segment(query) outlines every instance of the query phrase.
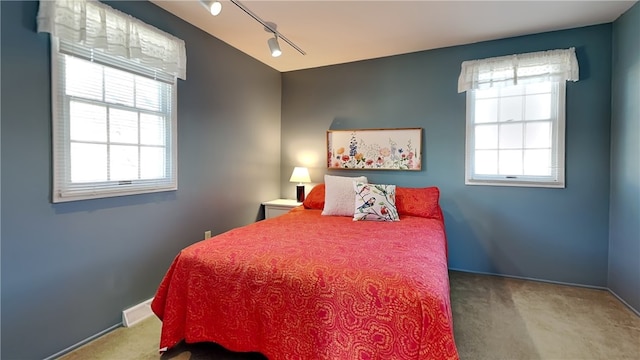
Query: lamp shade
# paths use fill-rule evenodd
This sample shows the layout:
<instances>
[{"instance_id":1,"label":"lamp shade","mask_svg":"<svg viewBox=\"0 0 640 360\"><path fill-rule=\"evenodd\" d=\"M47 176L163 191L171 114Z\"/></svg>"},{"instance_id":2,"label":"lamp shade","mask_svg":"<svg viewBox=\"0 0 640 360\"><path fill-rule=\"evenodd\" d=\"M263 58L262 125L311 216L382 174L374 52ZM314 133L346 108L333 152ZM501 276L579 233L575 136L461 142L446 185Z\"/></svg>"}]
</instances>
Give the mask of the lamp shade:
<instances>
[{"instance_id":1,"label":"lamp shade","mask_svg":"<svg viewBox=\"0 0 640 360\"><path fill-rule=\"evenodd\" d=\"M290 182L304 183L308 183L311 182L310 176L307 168L305 167L295 167L290 178Z\"/></svg>"}]
</instances>

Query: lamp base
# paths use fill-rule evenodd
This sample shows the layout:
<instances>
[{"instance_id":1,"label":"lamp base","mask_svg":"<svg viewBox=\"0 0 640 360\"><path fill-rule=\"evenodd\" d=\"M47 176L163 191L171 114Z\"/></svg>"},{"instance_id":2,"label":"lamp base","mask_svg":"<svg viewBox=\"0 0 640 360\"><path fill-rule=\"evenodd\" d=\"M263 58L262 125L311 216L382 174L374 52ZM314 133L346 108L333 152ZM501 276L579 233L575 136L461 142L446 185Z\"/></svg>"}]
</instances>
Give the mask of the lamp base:
<instances>
[{"instance_id":1,"label":"lamp base","mask_svg":"<svg viewBox=\"0 0 640 360\"><path fill-rule=\"evenodd\" d=\"M303 185L297 185L296 187L297 201L299 202L303 202L305 198L305 186Z\"/></svg>"}]
</instances>

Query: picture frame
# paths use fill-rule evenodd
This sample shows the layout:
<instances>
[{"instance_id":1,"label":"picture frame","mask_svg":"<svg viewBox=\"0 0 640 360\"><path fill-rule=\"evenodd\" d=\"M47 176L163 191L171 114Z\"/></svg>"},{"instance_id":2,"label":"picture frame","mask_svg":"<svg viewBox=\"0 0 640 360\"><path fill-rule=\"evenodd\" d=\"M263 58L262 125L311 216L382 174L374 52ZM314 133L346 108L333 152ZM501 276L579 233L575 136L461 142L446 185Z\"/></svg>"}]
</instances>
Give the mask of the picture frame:
<instances>
[{"instance_id":1,"label":"picture frame","mask_svg":"<svg viewBox=\"0 0 640 360\"><path fill-rule=\"evenodd\" d=\"M422 156L421 152L422 136L422 128L391 128L387 129L359 129L337 130L327 130L326 136L327 152L327 169L374 170L395 170L420 171L422 167Z\"/></svg>"}]
</instances>

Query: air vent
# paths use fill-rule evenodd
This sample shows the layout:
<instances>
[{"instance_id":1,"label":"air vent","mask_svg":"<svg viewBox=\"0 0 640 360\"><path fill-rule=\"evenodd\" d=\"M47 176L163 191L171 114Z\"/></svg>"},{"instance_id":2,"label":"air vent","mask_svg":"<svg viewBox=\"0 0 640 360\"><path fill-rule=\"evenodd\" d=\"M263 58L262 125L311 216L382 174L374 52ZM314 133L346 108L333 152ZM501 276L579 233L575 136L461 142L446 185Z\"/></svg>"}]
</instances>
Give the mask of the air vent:
<instances>
[{"instance_id":1,"label":"air vent","mask_svg":"<svg viewBox=\"0 0 640 360\"><path fill-rule=\"evenodd\" d=\"M153 298L145 301L123 311L122 318L123 324L125 327L129 327L153 315L151 308L151 303Z\"/></svg>"}]
</instances>

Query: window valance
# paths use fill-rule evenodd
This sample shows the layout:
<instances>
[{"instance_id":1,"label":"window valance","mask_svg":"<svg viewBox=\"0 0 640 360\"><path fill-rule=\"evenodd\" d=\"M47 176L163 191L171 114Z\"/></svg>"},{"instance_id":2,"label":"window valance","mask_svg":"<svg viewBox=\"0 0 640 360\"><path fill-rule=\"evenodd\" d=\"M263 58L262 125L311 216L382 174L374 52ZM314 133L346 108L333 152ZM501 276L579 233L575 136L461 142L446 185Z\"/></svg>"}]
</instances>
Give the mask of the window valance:
<instances>
[{"instance_id":1,"label":"window valance","mask_svg":"<svg viewBox=\"0 0 640 360\"><path fill-rule=\"evenodd\" d=\"M458 82L458 92L463 92L472 89L481 89L546 81L579 81L579 69L574 47L567 49L561 49L504 56L478 60L464 61L461 66L461 71Z\"/></svg>"},{"instance_id":2,"label":"window valance","mask_svg":"<svg viewBox=\"0 0 640 360\"><path fill-rule=\"evenodd\" d=\"M100 51L112 56L119 56L173 75L178 78L186 79L186 53L184 41L147 24L137 19L94 0L51 0L41 2L37 18L38 26L38 32L48 32L62 41Z\"/></svg>"}]
</instances>

